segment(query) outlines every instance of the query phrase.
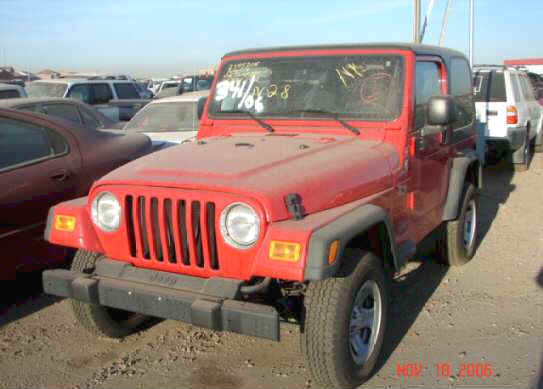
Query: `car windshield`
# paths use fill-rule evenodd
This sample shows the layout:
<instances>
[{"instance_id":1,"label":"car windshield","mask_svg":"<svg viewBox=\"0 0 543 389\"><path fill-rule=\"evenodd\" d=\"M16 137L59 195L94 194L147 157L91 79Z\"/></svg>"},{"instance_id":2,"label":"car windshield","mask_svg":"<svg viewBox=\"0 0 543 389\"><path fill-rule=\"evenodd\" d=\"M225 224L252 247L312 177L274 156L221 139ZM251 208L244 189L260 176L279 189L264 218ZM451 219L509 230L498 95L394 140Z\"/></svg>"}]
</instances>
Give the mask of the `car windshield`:
<instances>
[{"instance_id":1,"label":"car windshield","mask_svg":"<svg viewBox=\"0 0 543 389\"><path fill-rule=\"evenodd\" d=\"M64 97L67 88L67 84L61 83L32 82L27 84L25 88L29 97Z\"/></svg>"},{"instance_id":2,"label":"car windshield","mask_svg":"<svg viewBox=\"0 0 543 389\"><path fill-rule=\"evenodd\" d=\"M403 57L396 55L358 55L356 56L340 56L260 59L228 62L222 68L210 107L210 115L239 115L239 111L249 111L260 116L283 116L297 118L310 116L323 117L319 113L327 113L359 120L380 121L391 120L399 116L402 107L404 70Z\"/></svg>"},{"instance_id":3,"label":"car windshield","mask_svg":"<svg viewBox=\"0 0 543 389\"><path fill-rule=\"evenodd\" d=\"M196 102L172 102L170 103L157 103L148 105L132 118L124 129L137 132L159 132L182 131L197 131L199 123L196 113Z\"/></svg>"}]
</instances>

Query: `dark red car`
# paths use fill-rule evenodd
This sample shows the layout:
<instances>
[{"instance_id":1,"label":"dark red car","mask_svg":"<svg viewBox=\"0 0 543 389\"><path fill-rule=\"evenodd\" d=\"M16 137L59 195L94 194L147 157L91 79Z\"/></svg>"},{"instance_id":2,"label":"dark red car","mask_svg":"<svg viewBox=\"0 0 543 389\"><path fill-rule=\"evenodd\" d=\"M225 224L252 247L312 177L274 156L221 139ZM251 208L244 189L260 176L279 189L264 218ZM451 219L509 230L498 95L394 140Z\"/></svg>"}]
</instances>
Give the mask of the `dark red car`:
<instances>
[{"instance_id":1,"label":"dark red car","mask_svg":"<svg viewBox=\"0 0 543 389\"><path fill-rule=\"evenodd\" d=\"M116 168L151 151L151 141L147 136L138 134L120 134L91 129L60 119L40 114L0 109L0 195L0 279L12 279L18 271L34 270L66 260L67 250L47 243L42 239L48 210L52 206L63 201L86 195L94 181Z\"/></svg>"}]
</instances>

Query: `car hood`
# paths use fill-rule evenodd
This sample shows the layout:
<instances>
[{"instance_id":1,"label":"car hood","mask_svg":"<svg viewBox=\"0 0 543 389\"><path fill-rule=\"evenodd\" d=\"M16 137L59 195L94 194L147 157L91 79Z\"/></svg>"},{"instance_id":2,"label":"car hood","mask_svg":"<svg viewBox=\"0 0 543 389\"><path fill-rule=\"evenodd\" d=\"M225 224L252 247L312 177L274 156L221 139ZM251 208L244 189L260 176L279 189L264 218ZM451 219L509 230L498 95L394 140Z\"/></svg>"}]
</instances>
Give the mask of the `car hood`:
<instances>
[{"instance_id":1,"label":"car hood","mask_svg":"<svg viewBox=\"0 0 543 389\"><path fill-rule=\"evenodd\" d=\"M394 148L387 144L375 141L366 141L350 136L295 135L287 134L247 135L208 138L200 141L167 148L134 161L112 172L96 183L95 187L111 184L140 185L227 192L255 198L263 205L268 221L284 220L290 217L284 202L284 196L293 193L300 194L305 213L313 213L369 196L392 187L391 170L399 162Z\"/></svg>"}]
</instances>

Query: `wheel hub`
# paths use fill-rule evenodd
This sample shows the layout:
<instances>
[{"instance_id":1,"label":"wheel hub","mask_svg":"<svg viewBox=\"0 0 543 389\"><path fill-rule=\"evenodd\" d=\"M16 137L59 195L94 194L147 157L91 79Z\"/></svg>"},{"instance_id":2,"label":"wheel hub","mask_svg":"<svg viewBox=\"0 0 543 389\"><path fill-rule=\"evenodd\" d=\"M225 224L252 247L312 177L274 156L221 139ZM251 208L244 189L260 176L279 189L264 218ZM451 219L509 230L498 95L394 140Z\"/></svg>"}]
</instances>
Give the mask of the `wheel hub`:
<instances>
[{"instance_id":1,"label":"wheel hub","mask_svg":"<svg viewBox=\"0 0 543 389\"><path fill-rule=\"evenodd\" d=\"M475 200L471 199L466 210L464 220L464 233L463 240L464 246L468 251L473 244L475 239L476 225L477 220L476 219L476 209Z\"/></svg>"},{"instance_id":2,"label":"wheel hub","mask_svg":"<svg viewBox=\"0 0 543 389\"><path fill-rule=\"evenodd\" d=\"M381 294L378 286L376 282L372 280L368 280L362 285L357 294L353 303L349 325L349 339L351 355L354 361L358 365L362 365L370 356L375 346L378 336L381 321L382 307Z\"/></svg>"}]
</instances>

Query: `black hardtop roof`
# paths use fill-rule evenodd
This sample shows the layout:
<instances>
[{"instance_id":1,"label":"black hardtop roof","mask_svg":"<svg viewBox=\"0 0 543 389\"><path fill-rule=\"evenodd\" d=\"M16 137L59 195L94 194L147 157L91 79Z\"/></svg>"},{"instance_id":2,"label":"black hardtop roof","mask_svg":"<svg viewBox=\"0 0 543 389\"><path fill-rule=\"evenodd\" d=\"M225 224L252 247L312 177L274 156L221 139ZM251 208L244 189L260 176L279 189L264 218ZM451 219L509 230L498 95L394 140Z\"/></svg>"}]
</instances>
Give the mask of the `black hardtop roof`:
<instances>
[{"instance_id":1,"label":"black hardtop roof","mask_svg":"<svg viewBox=\"0 0 543 389\"><path fill-rule=\"evenodd\" d=\"M224 57L237 55L254 54L277 51L293 51L316 50L343 49L382 49L386 50L390 49L395 50L408 50L413 52L418 55L437 55L444 58L447 58L455 56L465 57L465 54L455 50L439 46L409 43L395 42L391 42L387 43L358 43L338 44L316 45L294 46L283 46L259 48L255 48L230 52L224 55Z\"/></svg>"}]
</instances>

